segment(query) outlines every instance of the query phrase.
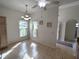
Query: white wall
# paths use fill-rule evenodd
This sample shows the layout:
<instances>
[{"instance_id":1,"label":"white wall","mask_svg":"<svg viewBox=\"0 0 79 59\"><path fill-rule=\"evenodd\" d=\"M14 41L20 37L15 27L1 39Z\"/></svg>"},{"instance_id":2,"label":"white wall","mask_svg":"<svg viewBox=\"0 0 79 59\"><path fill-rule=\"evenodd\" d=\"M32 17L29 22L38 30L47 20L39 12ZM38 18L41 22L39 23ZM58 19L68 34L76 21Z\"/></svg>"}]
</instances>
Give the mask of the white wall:
<instances>
[{"instance_id":1,"label":"white wall","mask_svg":"<svg viewBox=\"0 0 79 59\"><path fill-rule=\"evenodd\" d=\"M7 35L8 39L6 40L8 40L8 44L19 41L20 40L19 35L19 20L22 18L20 18L23 13L21 12L17 12L19 11L12 10L8 8L6 8L2 6L0 6L0 16L5 16L7 19L6 18L7 22Z\"/></svg>"},{"instance_id":2,"label":"white wall","mask_svg":"<svg viewBox=\"0 0 79 59\"><path fill-rule=\"evenodd\" d=\"M35 38L32 37L33 40L45 45L46 45L53 48L56 46L57 32L58 18L58 6L56 4L56 6L49 8L45 11L41 10L36 11L32 16L32 20L34 20L40 22L38 21L43 20L43 25L39 25L38 32L38 36L39 37ZM46 22L51 22L52 24L52 28L47 28L46 24L48 23ZM42 17L41 18L41 16L42 16Z\"/></svg>"},{"instance_id":3,"label":"white wall","mask_svg":"<svg viewBox=\"0 0 79 59\"><path fill-rule=\"evenodd\" d=\"M60 8L59 11L59 18L58 16L59 24L61 21L63 25L62 30L62 35L61 33L62 37L61 35L61 40L64 40L65 32L66 22L69 20L75 20L79 21L79 5L74 5L76 6L71 6L64 8ZM79 29L78 31L78 38L79 36Z\"/></svg>"}]
</instances>

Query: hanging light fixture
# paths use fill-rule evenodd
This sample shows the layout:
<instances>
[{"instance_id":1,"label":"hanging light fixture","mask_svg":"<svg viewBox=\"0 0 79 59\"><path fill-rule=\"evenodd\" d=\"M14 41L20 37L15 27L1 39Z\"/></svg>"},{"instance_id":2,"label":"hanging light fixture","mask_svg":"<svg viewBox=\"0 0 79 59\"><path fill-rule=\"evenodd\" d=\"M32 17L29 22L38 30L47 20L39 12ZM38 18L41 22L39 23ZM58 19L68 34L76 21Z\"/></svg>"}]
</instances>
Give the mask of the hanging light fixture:
<instances>
[{"instance_id":1,"label":"hanging light fixture","mask_svg":"<svg viewBox=\"0 0 79 59\"><path fill-rule=\"evenodd\" d=\"M39 1L38 5L41 7L45 7L46 6L46 2L44 1Z\"/></svg>"},{"instance_id":2,"label":"hanging light fixture","mask_svg":"<svg viewBox=\"0 0 79 59\"><path fill-rule=\"evenodd\" d=\"M79 23L76 23L76 27L79 27Z\"/></svg>"},{"instance_id":3,"label":"hanging light fixture","mask_svg":"<svg viewBox=\"0 0 79 59\"><path fill-rule=\"evenodd\" d=\"M27 12L27 6L29 5L24 5L26 6L26 10L23 16L20 17L25 20L30 20L31 18L30 14Z\"/></svg>"}]
</instances>

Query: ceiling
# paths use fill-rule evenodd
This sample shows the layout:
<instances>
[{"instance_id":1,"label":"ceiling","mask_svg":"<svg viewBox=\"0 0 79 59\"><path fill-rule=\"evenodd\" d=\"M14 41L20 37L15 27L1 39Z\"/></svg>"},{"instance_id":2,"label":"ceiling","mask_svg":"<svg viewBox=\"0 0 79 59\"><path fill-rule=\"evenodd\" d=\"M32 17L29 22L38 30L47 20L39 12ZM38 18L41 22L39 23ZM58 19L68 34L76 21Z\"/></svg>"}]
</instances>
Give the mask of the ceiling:
<instances>
[{"instance_id":1,"label":"ceiling","mask_svg":"<svg viewBox=\"0 0 79 59\"><path fill-rule=\"evenodd\" d=\"M27 3L28 7L27 9L28 11L29 12L33 12L39 8L37 8L33 9L32 7L37 4L37 1L35 0L0 0L0 5L13 9L23 12L25 12L26 8L25 4L26 5ZM62 5L70 3L75 1L79 1L77 0L60 0L61 4ZM51 0L49 1L53 1L55 0Z\"/></svg>"}]
</instances>

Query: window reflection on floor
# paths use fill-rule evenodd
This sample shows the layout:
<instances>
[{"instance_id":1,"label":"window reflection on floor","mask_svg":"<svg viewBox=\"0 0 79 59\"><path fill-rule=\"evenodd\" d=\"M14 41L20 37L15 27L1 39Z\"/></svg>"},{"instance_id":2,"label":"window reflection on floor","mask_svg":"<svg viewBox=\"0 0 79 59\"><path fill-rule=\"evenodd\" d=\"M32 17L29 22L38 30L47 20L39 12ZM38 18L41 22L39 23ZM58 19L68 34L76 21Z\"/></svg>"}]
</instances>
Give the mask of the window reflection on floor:
<instances>
[{"instance_id":1,"label":"window reflection on floor","mask_svg":"<svg viewBox=\"0 0 79 59\"><path fill-rule=\"evenodd\" d=\"M36 47L37 45L35 43L31 43L31 47Z\"/></svg>"},{"instance_id":2,"label":"window reflection on floor","mask_svg":"<svg viewBox=\"0 0 79 59\"><path fill-rule=\"evenodd\" d=\"M30 48L32 48L32 57L31 57L26 53L24 54L23 59L34 59L38 54L36 47L37 49L37 45L35 43L31 43ZM24 46L25 46L25 45L24 44Z\"/></svg>"},{"instance_id":3,"label":"window reflection on floor","mask_svg":"<svg viewBox=\"0 0 79 59\"><path fill-rule=\"evenodd\" d=\"M66 49L60 46L58 47L55 48L57 49L53 49L51 48L37 43L28 41L27 42L25 41L20 43L19 43L14 46L9 50L7 52L3 53L3 58L1 59L53 59L51 58L56 59L63 59L61 58L66 59L75 59L75 55L74 57L73 55L68 52L70 52L69 48L67 52L67 47ZM21 55L19 54L22 53ZM64 54L65 52L65 56ZM55 55L55 53L56 53L56 54Z\"/></svg>"},{"instance_id":4,"label":"window reflection on floor","mask_svg":"<svg viewBox=\"0 0 79 59\"><path fill-rule=\"evenodd\" d=\"M38 54L37 49L37 45L35 43L31 43L32 51L33 57L36 57Z\"/></svg>"},{"instance_id":5,"label":"window reflection on floor","mask_svg":"<svg viewBox=\"0 0 79 59\"><path fill-rule=\"evenodd\" d=\"M28 48L26 43L24 43L26 42L22 43L20 50L23 51L18 54L21 56L28 52L27 48Z\"/></svg>"},{"instance_id":6,"label":"window reflection on floor","mask_svg":"<svg viewBox=\"0 0 79 59\"><path fill-rule=\"evenodd\" d=\"M2 59L3 59L12 52L15 48L21 44L21 42L19 43L14 46L9 50L6 52L2 54Z\"/></svg>"},{"instance_id":7,"label":"window reflection on floor","mask_svg":"<svg viewBox=\"0 0 79 59\"><path fill-rule=\"evenodd\" d=\"M4 59L9 55L15 50L16 50L17 47L21 44L22 44L20 49L21 51L19 54L19 56L22 56L22 59L34 59L38 54L37 49L37 45L34 43L33 42L31 43L29 48L31 48L30 52L31 50L32 52L32 56L29 55L27 49L28 47L26 43L21 43L21 42L17 44L11 48L11 49L6 52L2 54L2 59Z\"/></svg>"},{"instance_id":8,"label":"window reflection on floor","mask_svg":"<svg viewBox=\"0 0 79 59\"><path fill-rule=\"evenodd\" d=\"M31 57L26 53L23 58L24 59L33 59L35 58Z\"/></svg>"}]
</instances>

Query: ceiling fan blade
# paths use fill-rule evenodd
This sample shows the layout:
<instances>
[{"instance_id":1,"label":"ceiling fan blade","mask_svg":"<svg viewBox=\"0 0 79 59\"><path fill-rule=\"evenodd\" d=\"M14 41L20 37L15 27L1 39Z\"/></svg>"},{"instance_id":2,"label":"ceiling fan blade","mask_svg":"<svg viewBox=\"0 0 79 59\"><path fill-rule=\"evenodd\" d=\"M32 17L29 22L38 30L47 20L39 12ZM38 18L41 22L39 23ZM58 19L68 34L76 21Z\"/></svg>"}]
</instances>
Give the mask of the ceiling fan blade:
<instances>
[{"instance_id":1,"label":"ceiling fan blade","mask_svg":"<svg viewBox=\"0 0 79 59\"><path fill-rule=\"evenodd\" d=\"M33 8L35 8L39 6L37 4L32 7Z\"/></svg>"},{"instance_id":2,"label":"ceiling fan blade","mask_svg":"<svg viewBox=\"0 0 79 59\"><path fill-rule=\"evenodd\" d=\"M60 1L53 1L49 4L56 4L56 5L60 3Z\"/></svg>"}]
</instances>

